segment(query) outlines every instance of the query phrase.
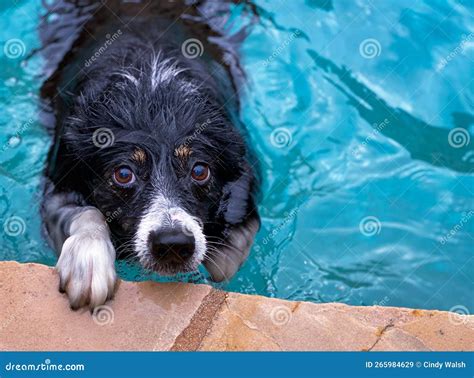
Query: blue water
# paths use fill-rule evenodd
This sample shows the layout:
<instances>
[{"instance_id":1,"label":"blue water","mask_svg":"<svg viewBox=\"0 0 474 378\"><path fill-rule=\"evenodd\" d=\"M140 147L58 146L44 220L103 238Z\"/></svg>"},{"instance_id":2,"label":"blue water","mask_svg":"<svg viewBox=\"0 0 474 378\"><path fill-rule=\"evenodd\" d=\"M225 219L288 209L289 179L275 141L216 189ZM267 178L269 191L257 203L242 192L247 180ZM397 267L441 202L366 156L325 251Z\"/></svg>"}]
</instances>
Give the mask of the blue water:
<instances>
[{"instance_id":1,"label":"blue water","mask_svg":"<svg viewBox=\"0 0 474 378\"><path fill-rule=\"evenodd\" d=\"M242 96L242 119L250 132L250 139L261 161L263 184L261 206L262 226L249 260L225 289L239 292L318 302L337 302L473 311L474 165L474 6L468 1L379 1L308 0L304 1L255 1L260 17L239 49L247 81ZM1 2L0 50L0 219L5 228L1 238L0 259L39 262L54 265L55 255L42 239L39 214L40 180L50 140L38 122L38 106L42 61L40 55L29 53L40 46L37 33L38 15L45 12L36 0ZM251 22L241 6L234 6L226 28L230 36ZM123 278L144 279L149 277L134 266L120 262L119 271ZM20 53L5 53L5 42L20 39ZM206 281L200 276L180 278Z\"/></svg>"}]
</instances>

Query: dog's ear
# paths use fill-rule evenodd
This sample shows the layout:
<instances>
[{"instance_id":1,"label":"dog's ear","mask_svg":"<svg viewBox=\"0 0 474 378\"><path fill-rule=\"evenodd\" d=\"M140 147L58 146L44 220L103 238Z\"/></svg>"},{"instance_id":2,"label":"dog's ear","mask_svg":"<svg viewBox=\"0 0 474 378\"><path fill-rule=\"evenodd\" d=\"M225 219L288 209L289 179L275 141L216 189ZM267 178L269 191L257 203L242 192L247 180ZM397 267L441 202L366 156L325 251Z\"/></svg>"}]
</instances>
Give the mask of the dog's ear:
<instances>
[{"instance_id":1,"label":"dog's ear","mask_svg":"<svg viewBox=\"0 0 474 378\"><path fill-rule=\"evenodd\" d=\"M242 172L238 178L228 183L224 187L218 211L218 217L222 219L226 224L233 225L237 225L243 222L249 212L254 211L254 195L255 177L249 165L246 162L240 171Z\"/></svg>"},{"instance_id":2,"label":"dog's ear","mask_svg":"<svg viewBox=\"0 0 474 378\"><path fill-rule=\"evenodd\" d=\"M211 276L213 280L218 282L230 279L237 271L247 258L255 236L260 226L260 220L255 206L254 195L255 177L250 167L246 163L243 172L238 179L227 184L223 189L223 193L218 212L218 216L226 226L223 237L217 252L209 252L208 258L204 264Z\"/></svg>"}]
</instances>

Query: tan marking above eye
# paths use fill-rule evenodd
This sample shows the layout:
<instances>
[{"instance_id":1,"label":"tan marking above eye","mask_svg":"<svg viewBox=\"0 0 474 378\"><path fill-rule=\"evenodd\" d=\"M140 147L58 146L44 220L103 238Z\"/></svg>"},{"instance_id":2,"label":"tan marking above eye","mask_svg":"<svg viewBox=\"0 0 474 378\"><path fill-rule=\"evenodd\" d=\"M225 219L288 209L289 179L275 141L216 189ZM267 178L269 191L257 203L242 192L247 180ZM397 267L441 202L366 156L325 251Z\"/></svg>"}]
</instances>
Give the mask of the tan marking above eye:
<instances>
[{"instance_id":1,"label":"tan marking above eye","mask_svg":"<svg viewBox=\"0 0 474 378\"><path fill-rule=\"evenodd\" d=\"M174 154L177 157L182 160L186 160L192 153L192 151L190 147L184 145L180 145L179 147L175 149Z\"/></svg>"},{"instance_id":2,"label":"tan marking above eye","mask_svg":"<svg viewBox=\"0 0 474 378\"><path fill-rule=\"evenodd\" d=\"M138 148L133 152L132 157L132 159L139 163L143 164L146 160L146 154L142 149Z\"/></svg>"}]
</instances>

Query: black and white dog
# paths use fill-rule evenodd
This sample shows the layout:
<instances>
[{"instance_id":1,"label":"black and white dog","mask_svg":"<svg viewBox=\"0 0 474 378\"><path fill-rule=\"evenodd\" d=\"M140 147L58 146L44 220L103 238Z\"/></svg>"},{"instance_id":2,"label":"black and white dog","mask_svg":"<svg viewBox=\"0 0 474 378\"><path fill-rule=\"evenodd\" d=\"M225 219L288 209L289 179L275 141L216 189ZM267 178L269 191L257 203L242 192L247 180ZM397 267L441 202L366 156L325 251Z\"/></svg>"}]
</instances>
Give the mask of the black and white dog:
<instances>
[{"instance_id":1,"label":"black and white dog","mask_svg":"<svg viewBox=\"0 0 474 378\"><path fill-rule=\"evenodd\" d=\"M214 281L229 280L247 257L260 223L255 201L257 182L250 155L239 129L235 110L228 107L228 99L236 95L222 66L208 55L190 57L183 53L183 46L190 37L170 21L155 19L128 23L124 31L112 25L101 26L94 37L73 52L68 64L61 68L54 105L56 120L55 140L50 152L47 173L47 183L42 212L49 237L59 255L57 266L60 278L60 290L67 293L72 309L88 305L92 308L102 304L113 295L116 278L114 262L118 254L137 258L143 267L165 275L194 271L202 262Z\"/></svg>"}]
</instances>

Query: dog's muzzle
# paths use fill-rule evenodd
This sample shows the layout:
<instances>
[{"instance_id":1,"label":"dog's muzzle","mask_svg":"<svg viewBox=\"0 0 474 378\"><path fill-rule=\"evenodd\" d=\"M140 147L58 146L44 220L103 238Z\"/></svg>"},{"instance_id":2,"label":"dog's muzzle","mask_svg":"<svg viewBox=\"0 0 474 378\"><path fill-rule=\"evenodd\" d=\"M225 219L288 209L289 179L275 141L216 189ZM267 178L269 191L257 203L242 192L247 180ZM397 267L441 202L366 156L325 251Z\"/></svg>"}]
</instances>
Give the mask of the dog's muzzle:
<instances>
[{"instance_id":1,"label":"dog's muzzle","mask_svg":"<svg viewBox=\"0 0 474 378\"><path fill-rule=\"evenodd\" d=\"M138 225L134 241L135 250L140 261L144 267L166 275L189 271L196 270L203 260L206 253L206 240L201 222L181 207L174 204L163 196L157 194L147 210L142 217Z\"/></svg>"},{"instance_id":2,"label":"dog's muzzle","mask_svg":"<svg viewBox=\"0 0 474 378\"><path fill-rule=\"evenodd\" d=\"M158 262L165 263L172 263L176 264L185 263L195 252L195 239L191 232L186 232L184 225L180 222L174 222L174 225L166 225L158 228L150 232L148 240L148 247L154 257Z\"/></svg>"}]
</instances>

